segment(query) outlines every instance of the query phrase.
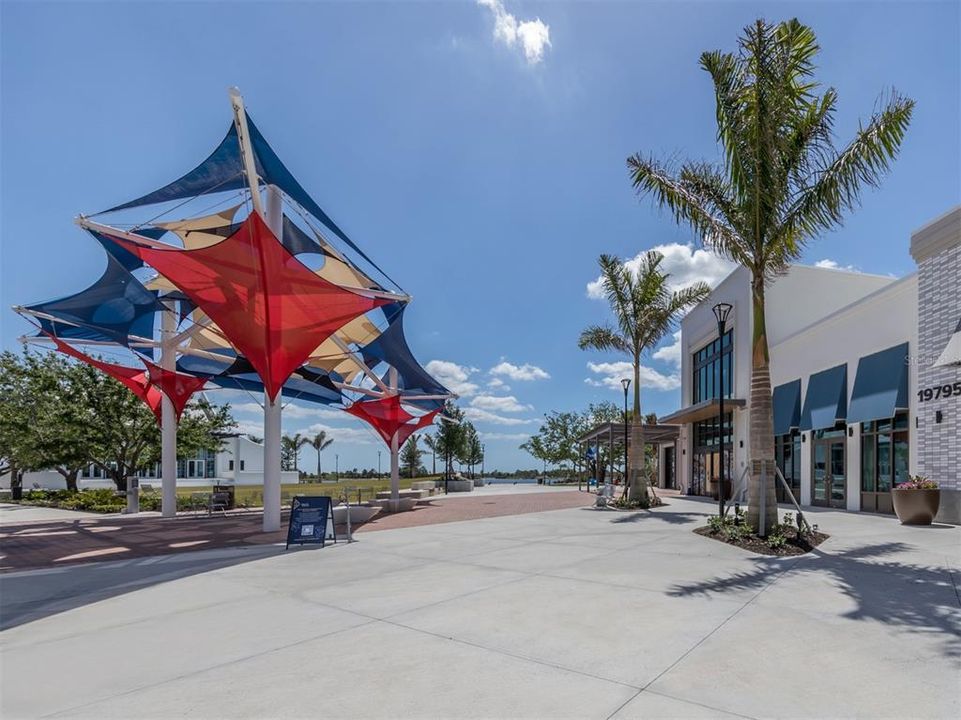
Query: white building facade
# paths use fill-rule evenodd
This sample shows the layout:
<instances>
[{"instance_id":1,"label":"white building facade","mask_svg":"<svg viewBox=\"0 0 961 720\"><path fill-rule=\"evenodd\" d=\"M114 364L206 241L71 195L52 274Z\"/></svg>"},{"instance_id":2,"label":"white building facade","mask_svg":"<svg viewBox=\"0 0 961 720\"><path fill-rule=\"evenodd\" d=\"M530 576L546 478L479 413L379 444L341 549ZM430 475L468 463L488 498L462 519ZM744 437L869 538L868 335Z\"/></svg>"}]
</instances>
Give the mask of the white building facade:
<instances>
[{"instance_id":1,"label":"white building facade","mask_svg":"<svg viewBox=\"0 0 961 720\"><path fill-rule=\"evenodd\" d=\"M217 452L202 452L195 457L179 459L177 465L177 486L182 487L199 487L215 485L236 485L240 486L263 485L263 445L255 442L244 436L237 435L225 438L223 447ZM66 489L64 477L54 470L24 473L23 490L40 489ZM90 465L78 477L79 489L89 488L114 487L113 482L99 467ZM146 469L138 473L142 485L155 483L160 485L160 468L158 463L156 467ZM281 471L281 483L296 483L300 480L298 471ZM4 478L9 487L9 475Z\"/></svg>"},{"instance_id":2,"label":"white building facade","mask_svg":"<svg viewBox=\"0 0 961 720\"><path fill-rule=\"evenodd\" d=\"M766 315L774 407L776 458L799 504L884 513L892 512L890 488L917 473L937 481L943 490L939 520L961 523L961 366L933 367L961 319L961 208L956 209L912 234L911 249L919 271L900 279L797 265L768 286ZM677 487L692 494L713 495L720 475L736 484L748 464L752 309L749 273L740 267L717 286L708 299L693 309L681 323L682 409L658 420L681 426L674 460ZM734 305L724 338L719 340L713 306L723 301ZM725 421L722 428L719 418L720 375L724 374ZM778 488L779 499L787 500L783 488Z\"/></svg>"}]
</instances>

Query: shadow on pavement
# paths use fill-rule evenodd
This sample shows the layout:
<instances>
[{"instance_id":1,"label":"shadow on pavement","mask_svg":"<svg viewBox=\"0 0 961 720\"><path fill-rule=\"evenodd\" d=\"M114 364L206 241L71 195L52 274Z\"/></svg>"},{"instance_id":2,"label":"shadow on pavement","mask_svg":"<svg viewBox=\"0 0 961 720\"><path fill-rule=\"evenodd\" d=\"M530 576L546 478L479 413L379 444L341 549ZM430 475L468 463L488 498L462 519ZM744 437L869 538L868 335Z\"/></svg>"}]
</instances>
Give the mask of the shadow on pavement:
<instances>
[{"instance_id":1,"label":"shadow on pavement","mask_svg":"<svg viewBox=\"0 0 961 720\"><path fill-rule=\"evenodd\" d=\"M922 565L883 558L913 547L901 542L888 542L832 553L817 549L793 561L788 572L794 574L800 571L817 575L827 580L856 604L855 609L840 615L846 619L873 621L889 627L904 628L914 632L936 634L943 643L943 654L949 657L961 657L961 598L955 577L947 567ZM773 574L784 570L784 559L771 556L750 557L756 569L695 583L675 585L668 594L676 597L750 589L760 590L770 582Z\"/></svg>"}]
</instances>

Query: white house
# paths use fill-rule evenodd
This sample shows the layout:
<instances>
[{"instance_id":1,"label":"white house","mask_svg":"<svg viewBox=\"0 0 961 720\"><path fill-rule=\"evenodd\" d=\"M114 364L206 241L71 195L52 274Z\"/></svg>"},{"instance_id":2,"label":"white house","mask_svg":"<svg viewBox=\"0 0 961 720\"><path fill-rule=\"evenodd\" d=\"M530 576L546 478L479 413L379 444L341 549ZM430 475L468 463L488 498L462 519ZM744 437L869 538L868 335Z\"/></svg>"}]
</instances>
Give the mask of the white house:
<instances>
[{"instance_id":1,"label":"white house","mask_svg":"<svg viewBox=\"0 0 961 720\"><path fill-rule=\"evenodd\" d=\"M263 445L253 442L247 436L235 435L226 438L223 448L215 453L203 452L192 458L178 460L177 485L181 487L198 487L214 485L261 485L263 481ZM62 489L66 488L64 478L54 470L24 473L23 488L27 490L40 488L47 489ZM90 466L81 473L78 483L79 488L98 487L113 487L113 483L97 466ZM160 468L158 463L156 467L138 473L142 484L160 484ZM281 483L298 483L299 473L295 471L281 471ZM4 476L5 487L9 488L9 476Z\"/></svg>"},{"instance_id":2,"label":"white house","mask_svg":"<svg viewBox=\"0 0 961 720\"><path fill-rule=\"evenodd\" d=\"M777 462L801 505L821 505L857 511L892 512L890 488L915 473L937 481L943 490L939 520L961 523L961 365L935 367L961 318L961 206L912 234L911 251L919 271L898 279L817 267L795 266L768 286L766 319L775 410L775 436ZM711 494L721 469L722 445L718 417L719 375L722 362L725 381L724 477L738 481L748 462L752 308L749 273L739 267L682 321L682 409L658 420L681 426L674 460L678 487L694 494ZM719 342L713 307L722 301L734 305L723 342Z\"/></svg>"}]
</instances>

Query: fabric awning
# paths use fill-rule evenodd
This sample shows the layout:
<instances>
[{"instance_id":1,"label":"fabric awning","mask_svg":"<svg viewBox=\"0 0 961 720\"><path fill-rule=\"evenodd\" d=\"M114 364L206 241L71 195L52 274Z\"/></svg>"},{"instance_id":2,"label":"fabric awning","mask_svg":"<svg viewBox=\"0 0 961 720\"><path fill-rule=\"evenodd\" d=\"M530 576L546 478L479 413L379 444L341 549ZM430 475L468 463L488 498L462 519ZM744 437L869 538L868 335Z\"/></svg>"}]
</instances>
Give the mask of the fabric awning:
<instances>
[{"instance_id":1,"label":"fabric awning","mask_svg":"<svg viewBox=\"0 0 961 720\"><path fill-rule=\"evenodd\" d=\"M847 421L851 423L890 418L900 409L908 409L908 342L861 358L859 361Z\"/></svg>"},{"instance_id":2,"label":"fabric awning","mask_svg":"<svg viewBox=\"0 0 961 720\"><path fill-rule=\"evenodd\" d=\"M803 408L800 426L800 430L816 430L834 427L837 421L845 420L847 415L847 364L842 364L810 376Z\"/></svg>"},{"instance_id":3,"label":"fabric awning","mask_svg":"<svg viewBox=\"0 0 961 720\"><path fill-rule=\"evenodd\" d=\"M801 412L801 381L798 379L773 388L774 435L780 435L790 434L791 430L799 427Z\"/></svg>"}]
</instances>

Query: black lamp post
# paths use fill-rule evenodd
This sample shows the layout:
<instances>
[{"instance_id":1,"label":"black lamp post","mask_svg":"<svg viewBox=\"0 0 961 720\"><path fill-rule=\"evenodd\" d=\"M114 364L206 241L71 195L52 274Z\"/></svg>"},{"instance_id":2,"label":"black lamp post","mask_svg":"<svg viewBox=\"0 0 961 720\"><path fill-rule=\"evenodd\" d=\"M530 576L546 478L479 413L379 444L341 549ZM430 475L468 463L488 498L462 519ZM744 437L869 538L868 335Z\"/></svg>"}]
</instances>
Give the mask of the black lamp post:
<instances>
[{"instance_id":1,"label":"black lamp post","mask_svg":"<svg viewBox=\"0 0 961 720\"><path fill-rule=\"evenodd\" d=\"M627 413L628 391L631 381L629 378L623 378L621 382L624 392L624 480L625 490L628 486L628 417Z\"/></svg>"},{"instance_id":2,"label":"black lamp post","mask_svg":"<svg viewBox=\"0 0 961 720\"><path fill-rule=\"evenodd\" d=\"M726 330L726 322L734 306L728 303L719 303L712 308L717 321L720 351L718 360L719 374L719 426L720 448L720 476L718 486L719 517L724 517L724 508L725 452L724 403L725 388L724 381L724 338Z\"/></svg>"}]
</instances>

